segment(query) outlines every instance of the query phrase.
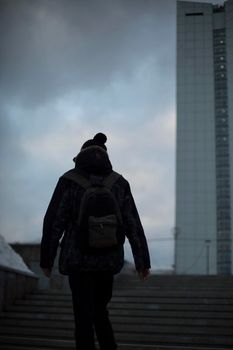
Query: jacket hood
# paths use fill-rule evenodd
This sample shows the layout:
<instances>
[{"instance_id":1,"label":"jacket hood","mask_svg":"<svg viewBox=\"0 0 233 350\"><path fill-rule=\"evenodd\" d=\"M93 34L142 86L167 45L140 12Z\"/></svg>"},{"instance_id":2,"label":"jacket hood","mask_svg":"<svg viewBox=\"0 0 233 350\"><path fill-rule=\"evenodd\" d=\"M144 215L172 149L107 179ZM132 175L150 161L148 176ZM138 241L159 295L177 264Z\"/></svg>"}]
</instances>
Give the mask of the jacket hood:
<instances>
[{"instance_id":1,"label":"jacket hood","mask_svg":"<svg viewBox=\"0 0 233 350\"><path fill-rule=\"evenodd\" d=\"M82 172L89 174L99 175L103 175L104 176L109 174L112 170L112 165L109 159L108 154L102 147L96 146L92 146L84 149L80 151L80 152L74 160L75 162L75 169Z\"/></svg>"}]
</instances>

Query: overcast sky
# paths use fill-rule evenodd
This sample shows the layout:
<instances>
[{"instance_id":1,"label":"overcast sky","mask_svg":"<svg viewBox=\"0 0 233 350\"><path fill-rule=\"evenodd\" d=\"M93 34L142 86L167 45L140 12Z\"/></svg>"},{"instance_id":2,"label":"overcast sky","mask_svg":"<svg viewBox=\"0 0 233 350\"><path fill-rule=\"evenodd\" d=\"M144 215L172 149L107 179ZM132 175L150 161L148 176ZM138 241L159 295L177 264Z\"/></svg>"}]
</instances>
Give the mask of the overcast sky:
<instances>
[{"instance_id":1,"label":"overcast sky","mask_svg":"<svg viewBox=\"0 0 233 350\"><path fill-rule=\"evenodd\" d=\"M1 199L0 214L2 235L10 242L40 242L43 217L60 174L73 167L72 158L78 153L82 144L98 132L104 132L108 137L107 148L115 170L121 173L129 180L148 240L154 267L170 267L173 263L173 236L175 201L175 65L176 0L0 0L0 29L1 35L0 60L0 85Z\"/></svg>"}]
</instances>

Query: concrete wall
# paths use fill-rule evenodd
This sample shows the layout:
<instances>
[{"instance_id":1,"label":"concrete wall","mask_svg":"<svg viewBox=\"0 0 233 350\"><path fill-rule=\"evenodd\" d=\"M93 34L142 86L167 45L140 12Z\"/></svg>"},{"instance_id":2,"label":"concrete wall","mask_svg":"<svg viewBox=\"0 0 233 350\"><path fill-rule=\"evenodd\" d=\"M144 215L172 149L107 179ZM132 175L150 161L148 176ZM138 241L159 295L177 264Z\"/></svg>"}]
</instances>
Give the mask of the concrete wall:
<instances>
[{"instance_id":1,"label":"concrete wall","mask_svg":"<svg viewBox=\"0 0 233 350\"><path fill-rule=\"evenodd\" d=\"M58 251L57 257L55 260L51 278L48 278L44 276L42 271L40 267L40 244L21 244L15 243L17 244L11 244L12 248L19 254L20 254L23 259L29 268L39 277L38 286L39 289L65 289L69 288L67 276L64 276L59 273L58 266L58 257L60 252Z\"/></svg>"},{"instance_id":2,"label":"concrete wall","mask_svg":"<svg viewBox=\"0 0 233 350\"><path fill-rule=\"evenodd\" d=\"M5 307L13 303L15 299L23 297L24 295L33 291L37 287L38 277L35 275L29 273L23 272L13 269L0 266L0 312L4 310Z\"/></svg>"}]
</instances>

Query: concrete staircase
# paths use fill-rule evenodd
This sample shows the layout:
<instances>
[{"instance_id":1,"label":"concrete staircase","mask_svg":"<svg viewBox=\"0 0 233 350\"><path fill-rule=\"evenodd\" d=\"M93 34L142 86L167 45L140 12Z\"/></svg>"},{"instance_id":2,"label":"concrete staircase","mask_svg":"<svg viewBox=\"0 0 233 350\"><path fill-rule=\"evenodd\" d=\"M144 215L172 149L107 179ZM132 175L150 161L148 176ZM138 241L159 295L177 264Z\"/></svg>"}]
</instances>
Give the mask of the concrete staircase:
<instances>
[{"instance_id":1,"label":"concrete staircase","mask_svg":"<svg viewBox=\"0 0 233 350\"><path fill-rule=\"evenodd\" d=\"M199 276L152 276L148 281L140 282L135 276L118 276L115 282L114 296L110 305L110 314L120 350L175 350L190 349L194 350L201 349L233 349L233 277ZM71 296L68 291L37 291L17 301L13 305L8 307L0 316L0 350L57 350L61 349L74 350L73 334L74 330Z\"/></svg>"}]
</instances>

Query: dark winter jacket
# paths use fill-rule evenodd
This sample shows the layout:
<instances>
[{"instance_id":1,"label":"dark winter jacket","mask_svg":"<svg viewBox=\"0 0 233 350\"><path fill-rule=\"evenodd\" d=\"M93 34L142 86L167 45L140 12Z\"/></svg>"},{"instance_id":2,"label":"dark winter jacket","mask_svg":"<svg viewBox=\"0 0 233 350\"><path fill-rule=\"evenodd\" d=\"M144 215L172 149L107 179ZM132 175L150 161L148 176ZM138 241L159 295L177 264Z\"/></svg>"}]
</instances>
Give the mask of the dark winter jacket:
<instances>
[{"instance_id":1,"label":"dark winter jacket","mask_svg":"<svg viewBox=\"0 0 233 350\"><path fill-rule=\"evenodd\" d=\"M68 274L76 270L83 271L110 271L117 274L122 268L124 261L124 252L122 244L114 249L99 255L91 254L86 254L80 251L75 243L75 238L78 233L74 228L74 218L77 218L80 206L80 201L85 190L77 183L67 178L65 173L59 180L52 197L44 219L43 234L41 244L41 257L40 266L43 268L49 268L53 266L59 244L61 245L61 250L59 260L59 269L61 274ZM150 268L150 262L149 253L145 236L135 204L131 192L129 184L121 175L114 184L112 190L121 210L125 234L129 241L132 249L136 268L139 271ZM108 176L112 171L112 167L107 152L97 146L84 149L78 155L75 160L75 168L68 172L79 172L88 178L92 174L102 176Z\"/></svg>"}]
</instances>

